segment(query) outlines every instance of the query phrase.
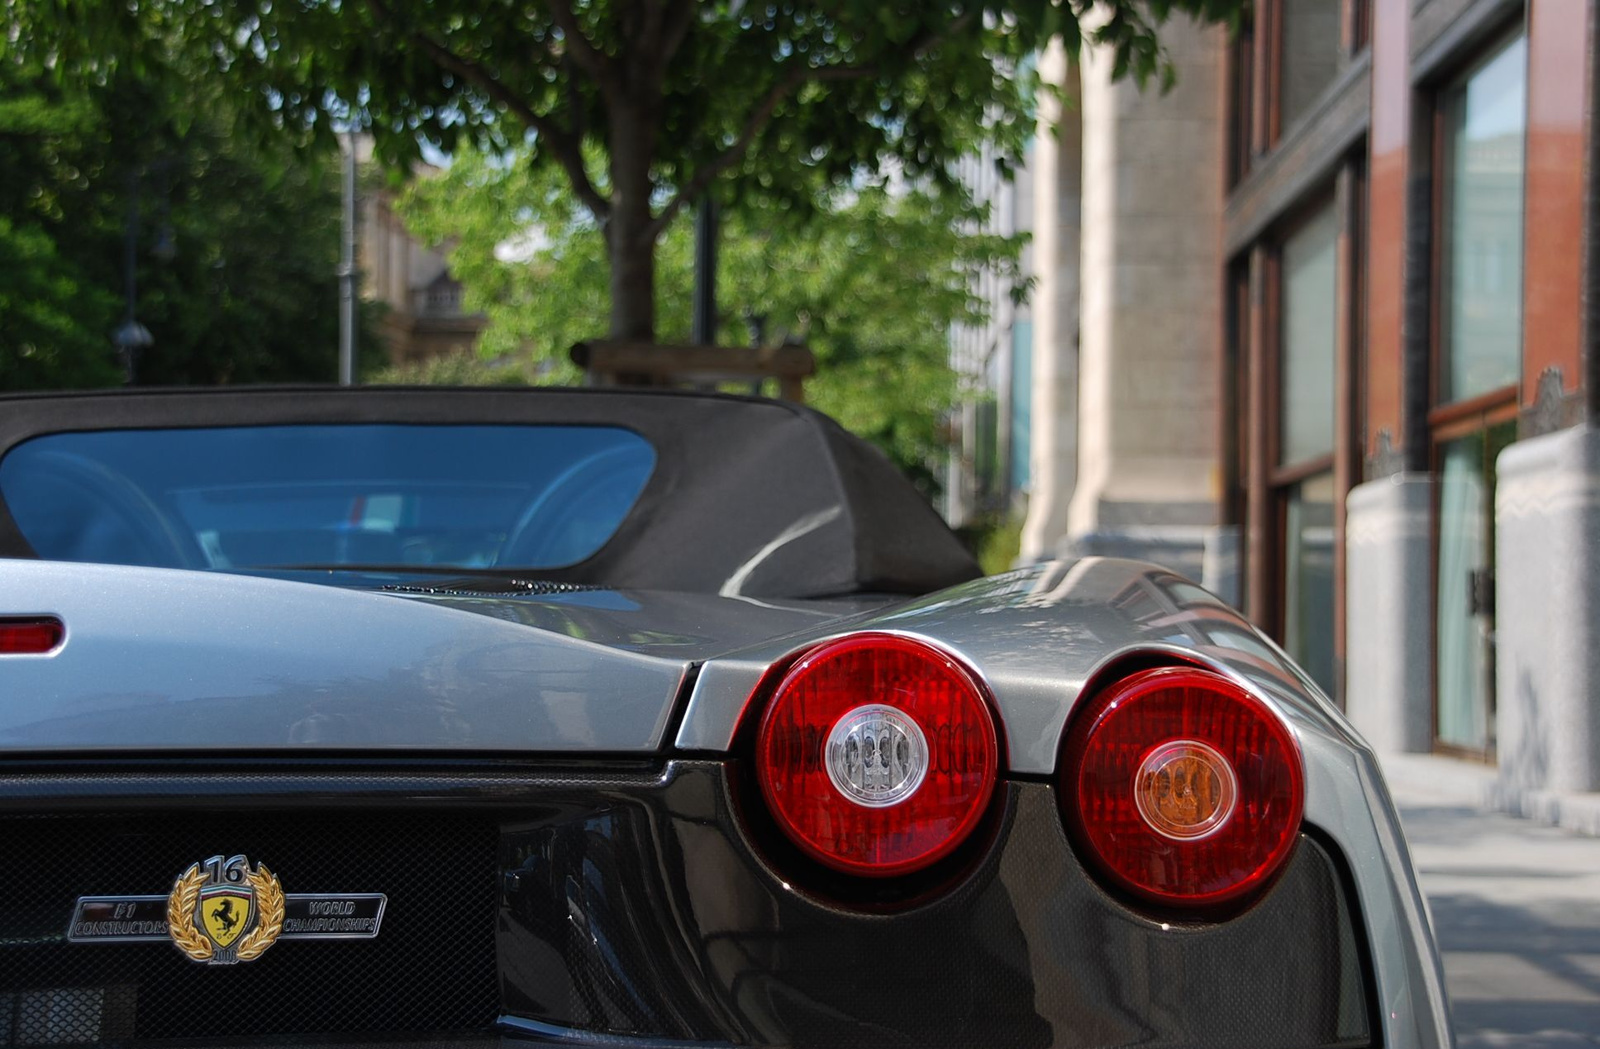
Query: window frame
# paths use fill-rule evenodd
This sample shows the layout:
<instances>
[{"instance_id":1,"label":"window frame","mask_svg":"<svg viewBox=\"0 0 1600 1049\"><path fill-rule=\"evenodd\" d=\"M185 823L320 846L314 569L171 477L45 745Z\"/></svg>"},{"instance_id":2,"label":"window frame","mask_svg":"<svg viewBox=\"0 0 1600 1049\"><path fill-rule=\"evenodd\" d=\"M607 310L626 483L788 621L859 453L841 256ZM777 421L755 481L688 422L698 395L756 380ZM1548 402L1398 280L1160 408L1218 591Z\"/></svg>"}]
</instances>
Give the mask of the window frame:
<instances>
[{"instance_id":1,"label":"window frame","mask_svg":"<svg viewBox=\"0 0 1600 1049\"><path fill-rule=\"evenodd\" d=\"M1426 94L1429 171L1429 219L1427 333L1427 408L1423 428L1427 438L1426 463L1434 482L1430 503L1429 552L1429 650L1428 668L1431 747L1435 753L1490 764L1498 760L1495 721L1498 705L1494 646L1490 643L1485 719L1485 746L1477 748L1444 741L1439 736L1440 583L1443 523L1443 465L1446 445L1519 420L1522 370L1527 352L1519 329L1517 381L1453 401L1446 400L1448 359L1444 302L1447 271L1447 205L1452 168L1450 161L1449 96L1519 37L1528 38L1525 9L1496 28L1477 45L1463 52ZM1524 82L1522 263L1526 265L1527 78ZM1488 489L1487 568L1493 573L1493 484ZM1526 284L1519 280L1523 311L1526 307ZM1493 612L1489 618L1489 636L1493 638Z\"/></svg>"},{"instance_id":2,"label":"window frame","mask_svg":"<svg viewBox=\"0 0 1600 1049\"><path fill-rule=\"evenodd\" d=\"M1228 110L1226 186L1230 191L1248 178L1260 158L1277 147L1282 137L1283 0L1257 0L1225 50ZM1338 0L1341 6L1339 22L1341 68L1370 48L1373 14L1373 0Z\"/></svg>"}]
</instances>

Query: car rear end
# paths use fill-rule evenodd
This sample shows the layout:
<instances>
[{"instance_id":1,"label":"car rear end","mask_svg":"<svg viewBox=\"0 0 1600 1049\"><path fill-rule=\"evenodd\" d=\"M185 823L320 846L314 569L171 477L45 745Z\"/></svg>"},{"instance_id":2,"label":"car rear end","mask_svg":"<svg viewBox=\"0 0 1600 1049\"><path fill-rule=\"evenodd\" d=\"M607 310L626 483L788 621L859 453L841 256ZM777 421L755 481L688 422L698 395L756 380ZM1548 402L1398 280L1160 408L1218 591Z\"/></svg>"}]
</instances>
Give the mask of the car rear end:
<instances>
[{"instance_id":1,"label":"car rear end","mask_svg":"<svg viewBox=\"0 0 1600 1049\"><path fill-rule=\"evenodd\" d=\"M1190 647L1113 642L1046 744L1056 764L1029 769L1031 723L992 656L905 606L817 624L755 647L785 654L706 659L675 686L649 744L581 745L596 728L554 646L533 663L484 668L491 653L547 634L415 595L339 592L327 622L355 618L428 651L423 622L495 632L484 646L396 664L388 681L372 681L370 665L225 703L228 681L174 699L138 695L151 669L130 663L95 691L59 688L48 715L6 726L9 739L48 731L75 745L8 754L0 781L0 989L7 1046L199 1042L476 1044L504 1040L623 1045L882 1046L1424 1046L1449 1044L1431 944L1397 830L1369 755L1307 701ZM253 961L201 965L162 935L123 936L114 919L76 938L80 898L166 897L189 866L236 854L269 867L290 898L383 894L382 926L369 936L285 936ZM486 725L468 698L518 676L568 730L541 748L503 722L501 746L469 733L459 747L365 746L338 735L294 741L280 711L312 711L315 691L389 690L399 717L432 695L434 716ZM70 677L72 652L105 654L102 620L71 598L54 615L14 621L7 676L35 693ZM226 588L247 608L329 591L299 584L81 566L83 600L179 577ZM218 738L256 744L163 752L91 736L133 710L170 736L186 718L218 718ZM150 634L149 657L248 666L259 685L282 607L249 645L192 634L163 649ZM704 728L735 671L755 673L718 743ZM973 613L1004 584L984 581L945 597ZM35 563L13 595L64 577ZM917 778L914 804L872 804Z\"/></svg>"}]
</instances>

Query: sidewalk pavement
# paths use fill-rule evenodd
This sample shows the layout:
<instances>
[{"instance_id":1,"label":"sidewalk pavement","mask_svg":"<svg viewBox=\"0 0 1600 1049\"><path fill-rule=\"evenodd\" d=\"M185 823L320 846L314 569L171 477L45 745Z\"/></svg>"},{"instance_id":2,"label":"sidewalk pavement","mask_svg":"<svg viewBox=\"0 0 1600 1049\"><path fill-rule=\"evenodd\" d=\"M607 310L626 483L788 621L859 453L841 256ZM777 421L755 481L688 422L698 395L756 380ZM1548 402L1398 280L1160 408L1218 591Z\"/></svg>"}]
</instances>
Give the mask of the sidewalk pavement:
<instances>
[{"instance_id":1,"label":"sidewalk pavement","mask_svg":"<svg viewBox=\"0 0 1600 1049\"><path fill-rule=\"evenodd\" d=\"M1443 955L1459 1047L1465 1048L1509 1046L1556 1049L1600 1046L1600 839L1485 809L1492 795L1493 773L1427 755L1383 756L1385 774L1401 816Z\"/></svg>"}]
</instances>

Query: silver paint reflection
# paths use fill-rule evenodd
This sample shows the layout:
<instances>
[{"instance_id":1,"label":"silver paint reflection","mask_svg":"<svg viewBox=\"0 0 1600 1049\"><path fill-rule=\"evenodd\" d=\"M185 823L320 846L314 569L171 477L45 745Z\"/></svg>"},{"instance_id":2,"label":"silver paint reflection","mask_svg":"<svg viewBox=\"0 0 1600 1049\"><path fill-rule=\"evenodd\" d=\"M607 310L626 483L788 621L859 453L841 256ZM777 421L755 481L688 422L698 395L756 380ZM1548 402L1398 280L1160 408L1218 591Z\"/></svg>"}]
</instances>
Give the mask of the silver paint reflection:
<instances>
[{"instance_id":1,"label":"silver paint reflection","mask_svg":"<svg viewBox=\"0 0 1600 1049\"><path fill-rule=\"evenodd\" d=\"M1150 564L1091 557L1075 562L1050 562L983 579L861 617L849 629L882 630L925 639L967 660L989 684L1000 710L1012 772L1052 774L1068 714L1077 698L1129 656L1177 657L1209 667L1247 686L1285 718L1300 743L1306 764L1306 823L1332 838L1348 862L1371 949L1378 1002L1379 1043L1396 1049L1441 1049L1453 1043L1441 969L1429 920L1395 811L1372 752L1327 697L1244 617L1184 578ZM846 632L826 627L712 660L702 667L677 741L681 747L725 751L760 675L773 661L798 648Z\"/></svg>"}]
</instances>

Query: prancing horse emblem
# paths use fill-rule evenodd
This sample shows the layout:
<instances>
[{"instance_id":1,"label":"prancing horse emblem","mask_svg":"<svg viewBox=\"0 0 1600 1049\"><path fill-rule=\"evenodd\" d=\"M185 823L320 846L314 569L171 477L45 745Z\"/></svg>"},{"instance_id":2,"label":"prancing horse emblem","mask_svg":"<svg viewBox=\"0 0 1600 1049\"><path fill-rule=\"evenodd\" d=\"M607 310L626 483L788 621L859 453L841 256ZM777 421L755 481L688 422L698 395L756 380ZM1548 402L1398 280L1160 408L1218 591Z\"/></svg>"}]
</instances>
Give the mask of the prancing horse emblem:
<instances>
[{"instance_id":1,"label":"prancing horse emblem","mask_svg":"<svg viewBox=\"0 0 1600 1049\"><path fill-rule=\"evenodd\" d=\"M277 877L262 863L252 871L245 856L226 858L215 856L191 867L176 879L167 904L167 930L174 944L192 960L212 964L229 964L254 960L272 946L284 928L285 897Z\"/></svg>"}]
</instances>

